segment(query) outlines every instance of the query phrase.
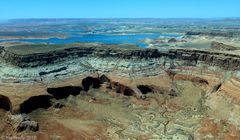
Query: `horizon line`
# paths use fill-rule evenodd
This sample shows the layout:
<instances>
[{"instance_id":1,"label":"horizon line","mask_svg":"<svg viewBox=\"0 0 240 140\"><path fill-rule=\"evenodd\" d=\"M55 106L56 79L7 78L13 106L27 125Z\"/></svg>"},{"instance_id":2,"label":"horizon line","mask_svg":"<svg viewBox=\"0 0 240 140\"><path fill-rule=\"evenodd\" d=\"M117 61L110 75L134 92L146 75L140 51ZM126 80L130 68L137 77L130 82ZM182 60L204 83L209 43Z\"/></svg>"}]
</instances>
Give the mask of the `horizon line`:
<instances>
[{"instance_id":1,"label":"horizon line","mask_svg":"<svg viewBox=\"0 0 240 140\"><path fill-rule=\"evenodd\" d=\"M56 18L52 17L48 18L47 16L47 18L43 17L37 17L35 18L27 17L25 18L15 18L1 19L0 17L0 20L17 20L32 19L240 19L240 17L103 17L97 18L99 17L87 18L80 18L64 17Z\"/></svg>"}]
</instances>

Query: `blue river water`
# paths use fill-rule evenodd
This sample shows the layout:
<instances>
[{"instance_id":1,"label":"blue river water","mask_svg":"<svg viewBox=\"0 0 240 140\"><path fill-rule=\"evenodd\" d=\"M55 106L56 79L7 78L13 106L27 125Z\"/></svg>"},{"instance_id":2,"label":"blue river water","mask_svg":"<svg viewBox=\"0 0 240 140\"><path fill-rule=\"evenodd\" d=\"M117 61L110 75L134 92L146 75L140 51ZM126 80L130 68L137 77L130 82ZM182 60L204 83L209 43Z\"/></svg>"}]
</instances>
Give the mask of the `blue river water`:
<instances>
[{"instance_id":1,"label":"blue river water","mask_svg":"<svg viewBox=\"0 0 240 140\"><path fill-rule=\"evenodd\" d=\"M119 35L114 35L96 34L78 34L80 35L75 35L71 37L62 39L60 38L39 39L30 39L12 40L1 40L0 42L22 42L41 43L60 44L72 43L77 42L96 42L108 44L134 44L140 47L145 47L149 44L145 44L141 42L145 39L156 39L162 36L163 37L178 37L181 35L173 34L137 34Z\"/></svg>"}]
</instances>

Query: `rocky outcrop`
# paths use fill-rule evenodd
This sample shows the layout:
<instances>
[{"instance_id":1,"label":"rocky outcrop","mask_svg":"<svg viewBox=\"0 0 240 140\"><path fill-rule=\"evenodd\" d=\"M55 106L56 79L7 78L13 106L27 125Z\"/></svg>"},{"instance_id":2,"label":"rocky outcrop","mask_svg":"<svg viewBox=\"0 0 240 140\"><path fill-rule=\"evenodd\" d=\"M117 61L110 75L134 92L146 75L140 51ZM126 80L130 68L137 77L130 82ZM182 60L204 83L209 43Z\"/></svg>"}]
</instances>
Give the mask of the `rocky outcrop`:
<instances>
[{"instance_id":1,"label":"rocky outcrop","mask_svg":"<svg viewBox=\"0 0 240 140\"><path fill-rule=\"evenodd\" d=\"M230 54L222 52L216 51L199 50L195 49L171 49L169 52L169 53L173 59L176 59L185 61L192 65L196 65L200 63L209 64L207 65L213 66L217 66L223 69L228 70L239 70L240 68L240 55L234 54Z\"/></svg>"},{"instance_id":2,"label":"rocky outcrop","mask_svg":"<svg viewBox=\"0 0 240 140\"><path fill-rule=\"evenodd\" d=\"M127 96L131 96L135 95L135 92L129 87L118 82L111 82L111 86L112 90L116 92L117 93L123 94L123 95Z\"/></svg>"},{"instance_id":3,"label":"rocky outcrop","mask_svg":"<svg viewBox=\"0 0 240 140\"><path fill-rule=\"evenodd\" d=\"M60 50L52 51L47 53L43 53L26 55L20 55L14 54L5 50L1 53L1 57L7 61L11 63L20 67L33 67L52 64L58 63L64 61L71 59L84 57L107 58L131 59L146 60L163 58L167 61L168 60L179 60L188 62L192 62L188 64L195 65L198 63L203 63L208 64L212 66L218 66L225 69L232 70L240 69L240 55L230 54L224 52L216 51L203 50L193 49L171 49L167 52L161 52L156 49L132 49L128 50L124 49L105 47L107 48L99 47L81 47L77 48L71 48ZM213 43L212 45L215 49L219 48L231 50L235 48L219 43ZM68 68L62 67L56 70L48 71L44 71L39 73L39 75L45 75L47 74L65 70Z\"/></svg>"},{"instance_id":4,"label":"rocky outcrop","mask_svg":"<svg viewBox=\"0 0 240 140\"><path fill-rule=\"evenodd\" d=\"M153 67L150 69L154 69L152 62L153 60L160 63L165 66L165 64L169 63L171 68L177 67L174 62L179 61L183 62L181 66L187 65L195 66L202 63L207 64L211 66L217 66L222 68L226 70L240 70L240 55L235 54L231 54L224 52L219 51L219 49L215 50L210 50L188 49L170 49L169 51L165 52L158 51L157 49L122 49L117 47L113 48L105 47L107 48L99 47L80 47L78 48L70 48L61 50L51 51L47 53L42 53L26 55L20 55L14 54L5 50L1 53L1 57L5 60L19 67L35 67L55 64L59 64L64 61L71 60L76 60L82 58L83 60L88 58L110 60L120 59L123 60L132 61L132 65L134 65L136 59L137 60L145 63L147 67ZM54 73L60 73L68 70L67 66L62 66L52 70L47 70L39 72L39 75L42 76ZM233 49L232 47L222 44L218 44L214 43L214 46L226 49ZM96 66L95 61L86 62L88 66L89 65L88 69L95 69L95 67L91 68L91 66ZM115 69L126 69L126 67L121 67L119 66ZM82 65L82 60L80 60L79 64ZM104 68L101 66L102 70Z\"/></svg>"},{"instance_id":5,"label":"rocky outcrop","mask_svg":"<svg viewBox=\"0 0 240 140\"><path fill-rule=\"evenodd\" d=\"M83 79L82 81L82 85L84 90L87 91L91 88L100 88L103 84L107 85L105 87L112 90L113 91L117 93L122 94L126 96L131 96L135 95L135 92L129 87L125 85L118 82L112 81L106 76L104 75L99 76L101 77L93 77L89 76Z\"/></svg>"},{"instance_id":6,"label":"rocky outcrop","mask_svg":"<svg viewBox=\"0 0 240 140\"><path fill-rule=\"evenodd\" d=\"M20 113L24 113L26 114L31 112L39 108L43 108L46 109L52 106L51 101L53 97L49 95L41 95L39 96L35 96L31 97L25 101L21 104L20 105Z\"/></svg>"},{"instance_id":7,"label":"rocky outcrop","mask_svg":"<svg viewBox=\"0 0 240 140\"><path fill-rule=\"evenodd\" d=\"M240 48L232 46L217 42L215 42L215 41L211 43L211 47L212 49L226 51L224 50L229 51L239 50Z\"/></svg>"},{"instance_id":8,"label":"rocky outcrop","mask_svg":"<svg viewBox=\"0 0 240 140\"><path fill-rule=\"evenodd\" d=\"M61 68L50 71L45 72L47 71L41 72L38 74L41 76L42 76L53 73L60 72L68 69L66 68L68 67L61 67Z\"/></svg>"},{"instance_id":9,"label":"rocky outcrop","mask_svg":"<svg viewBox=\"0 0 240 140\"><path fill-rule=\"evenodd\" d=\"M201 32L189 31L184 34L186 35L196 35L209 36L213 36L228 37L232 37L236 34L233 32L203 32L199 31Z\"/></svg>"},{"instance_id":10,"label":"rocky outcrop","mask_svg":"<svg viewBox=\"0 0 240 140\"><path fill-rule=\"evenodd\" d=\"M106 76L104 75L100 75L102 76L96 77L88 76L82 80L82 87L78 86L69 86L53 88L48 88L47 91L50 94L56 99L59 101L59 99L63 99L67 98L71 95L75 96L79 95L82 90L84 90L84 93L86 93L92 88L98 89L99 88L103 85L106 85L102 88L110 89L114 92L125 95L126 96L131 96L135 95L135 92L129 87L125 85L118 82L112 81ZM34 110L34 108L43 108L47 108L52 105L50 105L45 107L41 105L38 106L33 108L26 108L29 104L34 104L31 102L35 100L34 98L34 100L30 98L27 103L25 101L24 103L24 107L21 107L28 111L23 111L25 112L29 112L33 110ZM49 100L53 105L54 106L57 108L62 106L61 104L57 104L60 103L54 100Z\"/></svg>"},{"instance_id":11,"label":"rocky outcrop","mask_svg":"<svg viewBox=\"0 0 240 140\"><path fill-rule=\"evenodd\" d=\"M144 77L155 76L161 73L159 70L160 66L164 71L171 69L175 69L178 67L190 66L191 67L197 67L206 65L215 67L219 67L225 70L240 70L240 55L216 50L185 49L171 49L166 52L162 52L155 49L124 49L105 47L107 48L99 47L79 47L53 51L47 53L43 53L26 55L17 55L6 51L1 53L2 58L11 63L19 67L13 67L9 65L13 72L16 72L16 75L11 73L12 77L19 77L15 82L26 80L36 82L40 82L51 81L63 78L67 78L80 73L90 73L94 71L106 74L114 72L115 74L127 77ZM89 77L82 81L82 87L86 92L90 87L97 88L105 80L109 84L108 87L111 87L109 80L105 79L94 78ZM0 73L1 78L5 80L9 77L4 73ZM192 79L198 82L207 84L207 82L200 79ZM10 70L3 65L4 72L8 71ZM28 67L26 69L18 68L20 67ZM29 67L40 67L38 68L31 68ZM173 78L174 74L169 77Z\"/></svg>"},{"instance_id":12,"label":"rocky outcrop","mask_svg":"<svg viewBox=\"0 0 240 140\"><path fill-rule=\"evenodd\" d=\"M138 85L137 88L142 92L140 93L145 94L153 92L153 88L151 86L145 85Z\"/></svg>"},{"instance_id":13,"label":"rocky outcrop","mask_svg":"<svg viewBox=\"0 0 240 140\"><path fill-rule=\"evenodd\" d=\"M172 38L168 40L168 43L176 43L178 41L174 38Z\"/></svg>"},{"instance_id":14,"label":"rocky outcrop","mask_svg":"<svg viewBox=\"0 0 240 140\"><path fill-rule=\"evenodd\" d=\"M140 91L142 94L154 93L158 93L163 94L165 92L164 89L159 89L161 88L153 85L137 85L137 87Z\"/></svg>"},{"instance_id":15,"label":"rocky outcrop","mask_svg":"<svg viewBox=\"0 0 240 140\"><path fill-rule=\"evenodd\" d=\"M8 97L1 95L0 96L0 109L3 109L7 111L11 111L12 105L10 99Z\"/></svg>"},{"instance_id":16,"label":"rocky outcrop","mask_svg":"<svg viewBox=\"0 0 240 140\"><path fill-rule=\"evenodd\" d=\"M96 78L88 76L89 77L84 78L82 81L82 85L84 90L87 91L91 88L90 87L94 88L98 88L102 85L100 85L100 81L99 78Z\"/></svg>"},{"instance_id":17,"label":"rocky outcrop","mask_svg":"<svg viewBox=\"0 0 240 140\"><path fill-rule=\"evenodd\" d=\"M30 131L35 132L39 130L39 126L37 122L31 120L30 117L25 114L20 114L16 115L9 115L8 117L8 121L13 128L16 132L21 132L23 131L32 132Z\"/></svg>"},{"instance_id":18,"label":"rocky outcrop","mask_svg":"<svg viewBox=\"0 0 240 140\"><path fill-rule=\"evenodd\" d=\"M164 54L160 53L157 49L142 49L124 50L120 48L116 49L117 48L113 48L105 47L107 48L97 47L81 47L77 48L71 48L53 51L47 52L49 53L40 53L24 55L19 55L6 50L5 49L1 52L0 57L14 65L24 68L25 67L35 67L39 66L52 64L62 62L69 59L74 59L82 57L88 57L92 56L97 57L116 57L124 59L130 59L134 57L141 59L144 58L146 59L151 58L157 58ZM45 74L44 71L43 74Z\"/></svg>"},{"instance_id":19,"label":"rocky outcrop","mask_svg":"<svg viewBox=\"0 0 240 140\"><path fill-rule=\"evenodd\" d=\"M215 85L212 90L211 93L215 93L215 92L219 91L222 86L222 83Z\"/></svg>"},{"instance_id":20,"label":"rocky outcrop","mask_svg":"<svg viewBox=\"0 0 240 140\"><path fill-rule=\"evenodd\" d=\"M0 54L5 51L4 46L0 46Z\"/></svg>"},{"instance_id":21,"label":"rocky outcrop","mask_svg":"<svg viewBox=\"0 0 240 140\"><path fill-rule=\"evenodd\" d=\"M203 85L209 85L209 83L206 79L199 77L190 75L176 74L172 77L172 80L177 80L190 81L194 83L197 83Z\"/></svg>"},{"instance_id":22,"label":"rocky outcrop","mask_svg":"<svg viewBox=\"0 0 240 140\"><path fill-rule=\"evenodd\" d=\"M107 76L103 75L102 74L99 78L101 84L108 83L112 82L111 81Z\"/></svg>"},{"instance_id":23,"label":"rocky outcrop","mask_svg":"<svg viewBox=\"0 0 240 140\"><path fill-rule=\"evenodd\" d=\"M65 87L49 88L47 90L48 93L52 95L53 95L54 98L58 100L59 99L63 99L69 97L71 95L75 96L79 95L82 90L82 88L77 86L67 86Z\"/></svg>"}]
</instances>

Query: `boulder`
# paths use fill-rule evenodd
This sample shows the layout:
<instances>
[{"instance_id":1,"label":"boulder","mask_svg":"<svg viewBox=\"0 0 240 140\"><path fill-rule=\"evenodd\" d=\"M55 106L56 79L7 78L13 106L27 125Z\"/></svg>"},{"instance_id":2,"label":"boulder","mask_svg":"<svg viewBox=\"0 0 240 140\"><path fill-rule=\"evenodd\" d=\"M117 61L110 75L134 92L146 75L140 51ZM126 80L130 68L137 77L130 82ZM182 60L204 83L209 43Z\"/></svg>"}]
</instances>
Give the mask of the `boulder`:
<instances>
[{"instance_id":1,"label":"boulder","mask_svg":"<svg viewBox=\"0 0 240 140\"><path fill-rule=\"evenodd\" d=\"M19 114L15 115L9 115L8 117L8 121L13 128L16 132L20 132L24 131L31 132L35 132L39 130L39 126L37 122L31 120L30 117L25 114Z\"/></svg>"}]
</instances>

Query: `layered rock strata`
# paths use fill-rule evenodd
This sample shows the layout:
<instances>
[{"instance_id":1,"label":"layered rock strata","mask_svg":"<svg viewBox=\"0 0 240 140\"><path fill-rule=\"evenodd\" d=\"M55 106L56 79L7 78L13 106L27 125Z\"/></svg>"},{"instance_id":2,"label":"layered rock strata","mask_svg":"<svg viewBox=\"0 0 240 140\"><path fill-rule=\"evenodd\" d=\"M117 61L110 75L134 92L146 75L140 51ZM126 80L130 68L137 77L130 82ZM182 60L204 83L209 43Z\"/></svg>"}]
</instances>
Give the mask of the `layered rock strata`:
<instances>
[{"instance_id":1,"label":"layered rock strata","mask_svg":"<svg viewBox=\"0 0 240 140\"><path fill-rule=\"evenodd\" d=\"M232 118L225 115L229 114L228 110L239 108L239 95L240 91L239 84L239 55L232 53L219 52L215 50L183 49L171 49L166 52L161 52L155 49L127 49L107 47L79 47L50 51L46 53L39 53L24 55L14 53L1 46L1 57L3 62L0 63L0 94L2 95L0 99L3 102L0 107L7 111L26 113L31 113L40 108L50 111L56 109L63 109L67 106L62 102L69 98L79 98L76 96L88 94L91 88L109 93L115 94L126 99L131 99L134 105L153 106L157 108L161 107L163 110L157 113L165 120L155 120L160 123L162 134L172 136L171 132L175 131L175 126L181 126L183 131L188 133L184 119L180 122L171 121L171 114L177 118L183 117L194 122L189 122L193 126L197 126L207 113L212 118L216 118L220 120L228 120L231 124L240 122L237 114L232 113ZM36 131L38 128L38 124L26 119L27 122L21 122L13 128L23 131L27 130ZM101 100L93 96L87 103L106 103L105 100ZM223 101L227 106L214 105L213 102ZM141 116L140 124L144 123L148 118ZM198 128L192 127L192 132L197 132ZM151 127L145 127L147 131L152 132ZM227 105L233 101L235 106ZM222 111L218 111L221 106ZM122 106L130 106L125 104Z\"/></svg>"},{"instance_id":2,"label":"layered rock strata","mask_svg":"<svg viewBox=\"0 0 240 140\"><path fill-rule=\"evenodd\" d=\"M213 66L218 66L224 69L229 70L236 70L240 69L240 55L216 51L203 50L193 49L171 49L167 52L162 52L155 49L143 49L123 50L120 48L87 47L71 48L61 50L51 51L47 53L39 53L35 54L23 55L16 54L6 50L2 46L0 53L1 53L0 57L4 60L12 64L22 68L29 67L36 67L59 63L64 61L77 59L82 58L88 58L93 57L101 59L114 58L131 60L136 59L146 61L150 61L153 59L162 59L166 60L161 64L176 60L181 60L186 62L190 62L191 65L195 65L199 63L204 63ZM61 67L52 71L39 73L43 75L64 70L66 70L66 67Z\"/></svg>"}]
</instances>

